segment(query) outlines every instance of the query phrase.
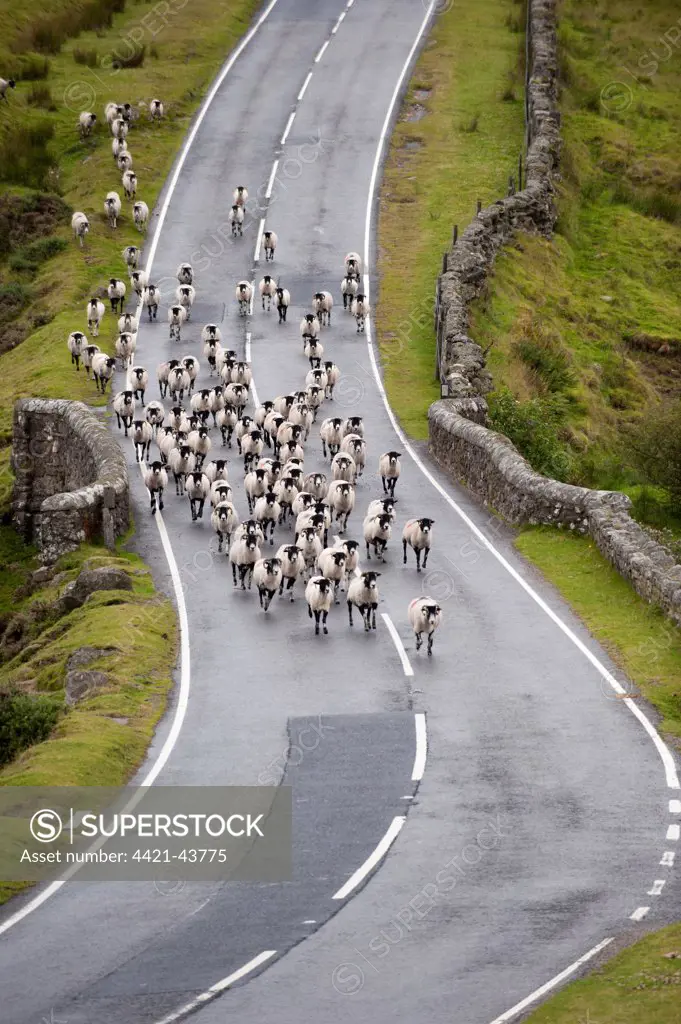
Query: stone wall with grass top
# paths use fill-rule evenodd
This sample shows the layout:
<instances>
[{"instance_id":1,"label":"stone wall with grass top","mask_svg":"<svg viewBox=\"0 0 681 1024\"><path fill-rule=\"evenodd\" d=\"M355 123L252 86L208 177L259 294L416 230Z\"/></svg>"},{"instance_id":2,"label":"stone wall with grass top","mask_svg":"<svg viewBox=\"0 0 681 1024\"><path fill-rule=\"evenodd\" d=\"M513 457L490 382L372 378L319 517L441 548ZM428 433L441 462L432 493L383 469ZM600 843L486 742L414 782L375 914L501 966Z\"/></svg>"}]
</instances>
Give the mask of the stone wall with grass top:
<instances>
[{"instance_id":1,"label":"stone wall with grass top","mask_svg":"<svg viewBox=\"0 0 681 1024\"><path fill-rule=\"evenodd\" d=\"M119 447L105 426L84 403L65 400L23 399L15 403L13 425L12 466L15 476L12 504L13 521L26 540L38 546L42 562L52 563L64 553L74 550L83 542L102 539L110 548L129 526L129 487L126 463Z\"/></svg>"}]
</instances>

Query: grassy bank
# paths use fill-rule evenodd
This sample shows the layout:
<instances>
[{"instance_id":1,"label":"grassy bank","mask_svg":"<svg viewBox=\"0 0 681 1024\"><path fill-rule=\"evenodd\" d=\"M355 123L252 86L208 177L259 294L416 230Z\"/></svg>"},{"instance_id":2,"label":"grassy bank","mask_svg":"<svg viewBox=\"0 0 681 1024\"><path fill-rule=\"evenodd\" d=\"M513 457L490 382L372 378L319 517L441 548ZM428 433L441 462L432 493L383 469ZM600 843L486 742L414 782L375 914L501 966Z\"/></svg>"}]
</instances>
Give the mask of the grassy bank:
<instances>
[{"instance_id":1,"label":"grassy bank","mask_svg":"<svg viewBox=\"0 0 681 1024\"><path fill-rule=\"evenodd\" d=\"M429 40L417 64L391 141L381 193L378 229L380 286L376 323L388 394L404 428L415 437L427 438L427 406L439 396L439 386L434 379L435 347L433 328L433 294L443 251L449 247L454 223L462 231L475 215L478 198L486 205L506 193L509 175L515 173L524 138L523 89L524 5L513 0L455 0L436 20Z\"/></svg>"}]
</instances>

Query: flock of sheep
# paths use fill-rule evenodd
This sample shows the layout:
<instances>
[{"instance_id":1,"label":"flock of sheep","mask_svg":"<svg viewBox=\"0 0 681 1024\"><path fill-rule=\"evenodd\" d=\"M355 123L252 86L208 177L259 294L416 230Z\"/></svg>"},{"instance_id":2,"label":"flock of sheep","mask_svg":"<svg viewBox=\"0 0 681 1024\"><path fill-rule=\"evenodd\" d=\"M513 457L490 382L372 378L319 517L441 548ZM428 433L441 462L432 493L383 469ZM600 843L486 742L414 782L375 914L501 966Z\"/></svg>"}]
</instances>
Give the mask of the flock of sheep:
<instances>
[{"instance_id":1,"label":"flock of sheep","mask_svg":"<svg viewBox=\"0 0 681 1024\"><path fill-rule=\"evenodd\" d=\"M292 602L298 578L305 584L304 595L317 634L328 632L327 616L344 589L351 627L355 608L361 614L366 632L376 628L380 572L360 567L360 542L344 538L356 500L356 485L365 468L367 448L361 416L323 418L319 430L323 457L330 459L330 474L305 471L305 447L322 404L331 401L341 370L332 360L323 360L322 328L331 326L333 298L328 290L314 293L311 311L300 320L301 345L310 367L301 390L260 403L250 414L245 411L252 393L252 369L234 350L224 349L218 324L205 324L200 336L212 386L198 386L200 367L198 357L171 358L156 368L160 397L171 401L168 409L159 399L144 403L150 375L145 367L134 364L139 315L125 312L126 283L112 276L106 289L112 313L119 317L114 357L104 352L81 331L73 331L67 340L72 362L78 371L81 364L103 394L115 371L117 358L126 374L126 388L113 396L113 409L119 426L133 441L137 463L141 461L152 513L162 508L171 473L177 497L187 497L193 522L202 518L208 501L219 551L227 550L235 587L257 587L261 607L266 612L275 596L286 592ZM382 564L396 516L395 487L401 472L399 451L381 454L379 465L384 497L370 502L363 520L363 538L367 561L374 555ZM108 104L104 112L113 136L113 149L128 200L134 200L137 185L126 140L131 114L130 104ZM167 314L170 340L180 341L182 328L190 319L196 296L193 267L183 262L177 269L178 284ZM139 265L141 250L130 244L122 252L134 292L151 322L156 320L162 295ZM362 262L358 253L348 253L341 288L344 309L353 312L360 333L371 310L360 286ZM227 458L205 461L212 448L211 430L218 431L224 448L236 448L243 463L248 517L242 522L236 507ZM418 597L409 604L408 615L419 650L426 637L429 656L442 610L433 598ZM418 571L426 567L432 539L432 518L409 519L402 532L403 561L412 548ZM264 312L277 308L280 324L286 320L291 294L266 273L257 287ZM230 219L234 237L242 236L247 189L240 185L234 191ZM237 283L236 294L240 316L253 312L254 284L246 280ZM106 305L94 296L86 306L88 330L96 338ZM263 554L264 544L274 545L275 531L294 524L294 543L282 543L271 557ZM112 191L103 204L111 227L115 229L121 206L119 195ZM278 240L274 231L264 231L261 240L267 264L273 263ZM84 212L73 214L73 231L81 246L90 226ZM132 215L142 231L149 215L146 204L135 202ZM82 136L90 132L97 117L84 111L79 120ZM150 106L152 120L163 116L163 105L155 99ZM152 442L157 445L159 458L149 462ZM329 545L329 532L335 522L338 534Z\"/></svg>"}]
</instances>

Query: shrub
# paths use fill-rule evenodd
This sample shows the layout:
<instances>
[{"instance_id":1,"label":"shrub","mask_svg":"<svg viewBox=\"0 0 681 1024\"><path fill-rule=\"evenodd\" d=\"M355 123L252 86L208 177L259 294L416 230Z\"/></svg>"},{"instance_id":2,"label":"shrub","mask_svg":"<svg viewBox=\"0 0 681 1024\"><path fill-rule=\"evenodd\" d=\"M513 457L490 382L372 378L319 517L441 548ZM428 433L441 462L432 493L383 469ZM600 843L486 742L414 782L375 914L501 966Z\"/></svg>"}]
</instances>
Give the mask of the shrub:
<instances>
[{"instance_id":1,"label":"shrub","mask_svg":"<svg viewBox=\"0 0 681 1024\"><path fill-rule=\"evenodd\" d=\"M681 515L681 402L676 400L649 413L629 435L629 446L634 461L645 482L664 489L669 496L671 513L677 516Z\"/></svg>"},{"instance_id":2,"label":"shrub","mask_svg":"<svg viewBox=\"0 0 681 1024\"><path fill-rule=\"evenodd\" d=\"M576 376L571 366L569 355L555 342L535 331L532 336L523 339L516 343L516 349L523 362L535 371L550 393L557 393L570 389L576 385Z\"/></svg>"},{"instance_id":3,"label":"shrub","mask_svg":"<svg viewBox=\"0 0 681 1024\"><path fill-rule=\"evenodd\" d=\"M48 77L50 69L50 62L46 57L42 57L32 54L26 54L18 58L16 68L13 72L13 77L18 80L28 81L31 80L41 80Z\"/></svg>"},{"instance_id":4,"label":"shrub","mask_svg":"<svg viewBox=\"0 0 681 1024\"><path fill-rule=\"evenodd\" d=\"M36 188L42 187L48 179L49 171L54 162L48 147L54 136L54 125L47 120L33 125L17 125L7 132L0 150L0 177L3 181Z\"/></svg>"},{"instance_id":5,"label":"shrub","mask_svg":"<svg viewBox=\"0 0 681 1024\"><path fill-rule=\"evenodd\" d=\"M73 54L74 61L78 64L87 66L91 68L96 68L98 65L98 53L96 49L91 49L87 50L74 47Z\"/></svg>"},{"instance_id":6,"label":"shrub","mask_svg":"<svg viewBox=\"0 0 681 1024\"><path fill-rule=\"evenodd\" d=\"M61 701L46 695L31 695L23 692L15 687L0 689L0 765L5 765L12 761L25 749L46 739L56 724L62 708Z\"/></svg>"},{"instance_id":7,"label":"shrub","mask_svg":"<svg viewBox=\"0 0 681 1024\"><path fill-rule=\"evenodd\" d=\"M14 282L9 284L0 285L0 322L4 322L15 318L18 313L30 302L32 296L30 290L19 283Z\"/></svg>"},{"instance_id":8,"label":"shrub","mask_svg":"<svg viewBox=\"0 0 681 1024\"><path fill-rule=\"evenodd\" d=\"M561 480L567 480L572 476L573 458L568 445L561 441L558 433L563 417L561 407L555 398L536 398L522 402L518 401L508 387L502 387L491 396L489 405L491 426L509 438L536 471Z\"/></svg>"},{"instance_id":9,"label":"shrub","mask_svg":"<svg viewBox=\"0 0 681 1024\"><path fill-rule=\"evenodd\" d=\"M27 102L31 105L44 108L49 111L54 111L57 109L52 97L50 87L44 84L34 84L27 96Z\"/></svg>"},{"instance_id":10,"label":"shrub","mask_svg":"<svg viewBox=\"0 0 681 1024\"><path fill-rule=\"evenodd\" d=\"M9 264L11 269L18 272L23 271L35 272L41 264L66 249L68 244L64 239L57 237L47 237L36 241L20 249L17 253L10 257Z\"/></svg>"},{"instance_id":11,"label":"shrub","mask_svg":"<svg viewBox=\"0 0 681 1024\"><path fill-rule=\"evenodd\" d=\"M144 63L146 52L146 46L143 45L140 50L134 50L131 54L122 56L116 54L111 65L113 69L128 69L141 67Z\"/></svg>"}]
</instances>

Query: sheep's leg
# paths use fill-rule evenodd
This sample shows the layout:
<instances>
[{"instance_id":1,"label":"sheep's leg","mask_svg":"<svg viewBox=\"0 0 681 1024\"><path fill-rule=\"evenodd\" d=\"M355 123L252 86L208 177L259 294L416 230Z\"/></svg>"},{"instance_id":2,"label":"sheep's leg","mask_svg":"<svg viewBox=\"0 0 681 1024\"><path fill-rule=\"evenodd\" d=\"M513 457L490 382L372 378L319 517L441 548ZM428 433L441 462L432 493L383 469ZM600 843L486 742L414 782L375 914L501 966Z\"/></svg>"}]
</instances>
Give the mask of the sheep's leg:
<instances>
[{"instance_id":1,"label":"sheep's leg","mask_svg":"<svg viewBox=\"0 0 681 1024\"><path fill-rule=\"evenodd\" d=\"M251 588L253 576L254 563L246 567L248 578L248 589L250 590Z\"/></svg>"},{"instance_id":2,"label":"sheep's leg","mask_svg":"<svg viewBox=\"0 0 681 1024\"><path fill-rule=\"evenodd\" d=\"M403 564L407 564L407 541L403 539Z\"/></svg>"},{"instance_id":3,"label":"sheep's leg","mask_svg":"<svg viewBox=\"0 0 681 1024\"><path fill-rule=\"evenodd\" d=\"M320 612L316 610L314 611L315 627L315 635L319 635Z\"/></svg>"},{"instance_id":4,"label":"sheep's leg","mask_svg":"<svg viewBox=\"0 0 681 1024\"><path fill-rule=\"evenodd\" d=\"M426 567L429 551L430 550L427 546L424 550L424 555L423 566L424 570Z\"/></svg>"},{"instance_id":5,"label":"sheep's leg","mask_svg":"<svg viewBox=\"0 0 681 1024\"><path fill-rule=\"evenodd\" d=\"M386 478L382 476L381 478L382 480L383 489L384 493L388 493L388 489L386 483Z\"/></svg>"},{"instance_id":6,"label":"sheep's leg","mask_svg":"<svg viewBox=\"0 0 681 1024\"><path fill-rule=\"evenodd\" d=\"M205 499L200 499L199 501L198 516L199 518L203 518Z\"/></svg>"},{"instance_id":7,"label":"sheep's leg","mask_svg":"<svg viewBox=\"0 0 681 1024\"><path fill-rule=\"evenodd\" d=\"M233 562L232 564L233 584L235 588L237 585L237 577L236 566Z\"/></svg>"},{"instance_id":8,"label":"sheep's leg","mask_svg":"<svg viewBox=\"0 0 681 1024\"><path fill-rule=\"evenodd\" d=\"M326 624L327 622L328 613L325 609L322 613L323 628L323 632L326 636L328 633L328 629Z\"/></svg>"},{"instance_id":9,"label":"sheep's leg","mask_svg":"<svg viewBox=\"0 0 681 1024\"><path fill-rule=\"evenodd\" d=\"M430 657L432 654L433 643L434 637L434 633L430 633L428 637L428 643L427 652Z\"/></svg>"},{"instance_id":10,"label":"sheep's leg","mask_svg":"<svg viewBox=\"0 0 681 1024\"><path fill-rule=\"evenodd\" d=\"M362 605L362 615L364 623L365 632L369 632L371 627L370 616L370 606L366 605Z\"/></svg>"},{"instance_id":11,"label":"sheep's leg","mask_svg":"<svg viewBox=\"0 0 681 1024\"><path fill-rule=\"evenodd\" d=\"M370 549L370 545L368 541L366 543L366 548L367 560L371 560Z\"/></svg>"},{"instance_id":12,"label":"sheep's leg","mask_svg":"<svg viewBox=\"0 0 681 1024\"><path fill-rule=\"evenodd\" d=\"M349 599L347 602L348 611L349 615L349 624L352 628L353 624L352 607L352 603Z\"/></svg>"},{"instance_id":13,"label":"sheep's leg","mask_svg":"<svg viewBox=\"0 0 681 1024\"><path fill-rule=\"evenodd\" d=\"M421 554L421 549L417 548L415 548L416 561L417 565L417 572L421 572L420 558ZM425 564L424 562L424 566L425 568Z\"/></svg>"},{"instance_id":14,"label":"sheep's leg","mask_svg":"<svg viewBox=\"0 0 681 1024\"><path fill-rule=\"evenodd\" d=\"M263 592L261 588L258 588L259 595L259 599L260 607L262 608L264 607L263 598Z\"/></svg>"},{"instance_id":15,"label":"sheep's leg","mask_svg":"<svg viewBox=\"0 0 681 1024\"><path fill-rule=\"evenodd\" d=\"M421 633L417 633L415 634L416 640L416 650L418 651L422 645L422 637Z\"/></svg>"},{"instance_id":16,"label":"sheep's leg","mask_svg":"<svg viewBox=\"0 0 681 1024\"><path fill-rule=\"evenodd\" d=\"M151 513L153 516L156 512L156 495L154 491L150 491L150 503Z\"/></svg>"}]
</instances>

